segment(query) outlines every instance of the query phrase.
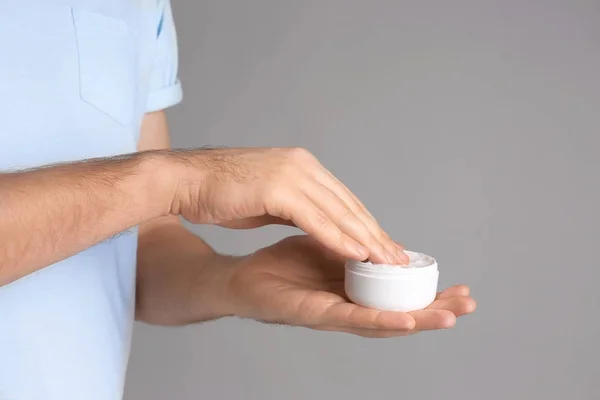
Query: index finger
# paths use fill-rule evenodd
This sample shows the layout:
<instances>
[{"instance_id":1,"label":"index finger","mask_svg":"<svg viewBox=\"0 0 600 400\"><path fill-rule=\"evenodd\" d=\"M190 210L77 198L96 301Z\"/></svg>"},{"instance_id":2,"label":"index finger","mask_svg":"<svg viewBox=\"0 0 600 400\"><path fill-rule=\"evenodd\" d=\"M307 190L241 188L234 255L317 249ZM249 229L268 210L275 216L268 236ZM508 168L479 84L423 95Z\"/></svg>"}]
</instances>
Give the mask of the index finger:
<instances>
[{"instance_id":1,"label":"index finger","mask_svg":"<svg viewBox=\"0 0 600 400\"><path fill-rule=\"evenodd\" d=\"M376 329L405 331L409 331L415 328L416 321L410 314L401 312L381 311L364 307L351 303L336 303L328 308L322 316L320 324L351 327L358 328Z\"/></svg>"}]
</instances>

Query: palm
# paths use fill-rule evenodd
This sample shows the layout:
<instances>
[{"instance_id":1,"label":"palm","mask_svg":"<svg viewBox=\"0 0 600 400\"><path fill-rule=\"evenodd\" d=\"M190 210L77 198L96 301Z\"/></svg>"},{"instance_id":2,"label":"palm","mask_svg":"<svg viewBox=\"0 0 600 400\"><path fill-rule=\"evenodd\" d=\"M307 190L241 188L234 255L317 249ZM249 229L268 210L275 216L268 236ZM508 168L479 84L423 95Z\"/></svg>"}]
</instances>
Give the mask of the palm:
<instances>
[{"instance_id":1,"label":"palm","mask_svg":"<svg viewBox=\"0 0 600 400\"><path fill-rule=\"evenodd\" d=\"M236 272L235 279L236 290L243 293L243 304L239 305L241 316L272 322L304 326L315 329L342 331L369 337L383 337L405 335L424 330L449 328L454 325L456 317L472 312L475 307L475 302L469 295L469 289L464 286L456 286L438 294L437 299L427 309L410 313L379 311L361 307L349 302L344 293L344 272L343 261L307 236L294 236L263 249L243 260Z\"/></svg>"}]
</instances>

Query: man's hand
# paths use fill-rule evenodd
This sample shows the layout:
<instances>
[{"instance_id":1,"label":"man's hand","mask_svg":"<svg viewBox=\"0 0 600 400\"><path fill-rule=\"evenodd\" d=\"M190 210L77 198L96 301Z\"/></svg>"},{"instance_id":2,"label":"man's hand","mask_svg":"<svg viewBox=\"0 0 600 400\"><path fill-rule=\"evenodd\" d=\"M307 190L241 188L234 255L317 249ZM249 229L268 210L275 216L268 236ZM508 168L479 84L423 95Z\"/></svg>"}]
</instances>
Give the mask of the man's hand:
<instances>
[{"instance_id":1,"label":"man's hand","mask_svg":"<svg viewBox=\"0 0 600 400\"><path fill-rule=\"evenodd\" d=\"M247 256L234 257L217 254L207 244L184 228L175 217L156 220L141 226L138 265L137 318L154 324L177 325L205 321L231 315L271 322L305 326L315 329L341 331L372 337L407 335L422 330L446 328L454 324L457 317L473 311L476 306L466 286L455 286L439 294L438 299L425 310L412 313L379 312L349 303L344 293L344 260L350 257L340 255L337 246L323 246L322 241L329 242L334 238L322 232L319 240L309 236L294 236ZM170 214L182 215L191 222L216 223L231 228L250 228L271 223L287 223L281 218L285 216L301 227L308 214L302 207L307 198L303 193L320 184L341 195L329 196L312 203L318 215L343 201L352 203L353 208L363 210L360 214L371 235L389 240L388 246L396 246L368 214L359 201L309 154L298 149L238 149L167 151L169 143L164 112L146 116L139 150L167 159L167 164L158 163L158 180L171 188L173 176L180 181L173 200ZM277 203L284 212L277 213Z\"/></svg>"},{"instance_id":2,"label":"man's hand","mask_svg":"<svg viewBox=\"0 0 600 400\"><path fill-rule=\"evenodd\" d=\"M193 223L217 224L225 227L246 229L275 223L295 225L341 256L352 259L361 260L369 259L375 263L404 264L409 260L402 247L390 238L354 194L327 170L307 150L292 148L232 148L223 149L170 152L171 166L178 164L180 168L175 168L178 183L171 209L172 214L181 216Z\"/></svg>"},{"instance_id":3,"label":"man's hand","mask_svg":"<svg viewBox=\"0 0 600 400\"><path fill-rule=\"evenodd\" d=\"M269 320L268 315L257 312L246 312L233 304L252 305L282 313L281 304L287 304L285 296L275 297L276 301L259 304L250 296L253 291L259 295L263 284L256 267L266 267L279 277L302 275L314 268L330 269L331 277L339 282L343 277L342 259L351 257L337 255L345 237L342 232L354 227L367 243L369 256L375 261L384 244L392 251L402 248L389 239L355 196L326 170L307 151L296 149L232 149L171 151L165 113L147 114L143 122L139 149L155 168L154 188L168 195L170 214L181 215L195 223L215 223L229 228L246 229L274 223L297 225L319 237L334 251L327 250L313 239L303 238L288 239L279 244L246 257L232 257L216 254L207 244L184 228L176 217L162 218L143 224L140 228L136 317L140 320L154 324L175 325L205 321L237 313L243 316ZM348 215L334 224L336 209ZM311 257L298 260L305 248L310 250ZM272 282L274 274L264 274L265 284ZM163 202L159 209L169 209ZM288 246L295 250L287 254ZM287 320L279 315L275 320ZM245 296L252 302L245 304ZM333 261L322 260L330 256ZM232 286L240 285L240 291Z\"/></svg>"},{"instance_id":4,"label":"man's hand","mask_svg":"<svg viewBox=\"0 0 600 400\"><path fill-rule=\"evenodd\" d=\"M365 308L349 302L344 293L344 262L338 255L325 248L309 236L293 236L285 239L276 244L245 257L235 258L233 268L223 267L223 273L228 274L226 289L216 291L225 297L215 302L224 305L223 314L255 319L267 322L307 327L311 329L346 332L367 337L388 337L409 335L420 331L451 328L456 322L456 318L473 312L476 306L475 302L469 295L469 289L465 286L454 286L438 294L437 298L427 309L410 313L379 311ZM194 306L204 310L208 303L205 297Z\"/></svg>"},{"instance_id":5,"label":"man's hand","mask_svg":"<svg viewBox=\"0 0 600 400\"><path fill-rule=\"evenodd\" d=\"M0 174L0 286L73 255L118 233L162 217L180 215L194 223L217 224L232 228L251 228L274 223L294 225L311 235L328 248L347 258L361 260L368 258L377 263L403 264L409 261L401 246L392 241L356 197L329 172L308 151L296 149L260 148L175 151L156 148L167 144L158 139L139 147L147 150L132 154L42 167L31 170Z\"/></svg>"}]
</instances>

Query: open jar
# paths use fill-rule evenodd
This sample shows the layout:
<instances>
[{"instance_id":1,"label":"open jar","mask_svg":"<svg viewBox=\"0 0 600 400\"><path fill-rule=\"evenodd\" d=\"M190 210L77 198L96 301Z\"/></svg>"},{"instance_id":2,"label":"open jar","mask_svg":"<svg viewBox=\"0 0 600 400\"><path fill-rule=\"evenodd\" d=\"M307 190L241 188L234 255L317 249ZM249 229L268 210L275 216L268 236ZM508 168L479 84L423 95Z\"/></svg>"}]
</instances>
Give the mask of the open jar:
<instances>
[{"instance_id":1,"label":"open jar","mask_svg":"<svg viewBox=\"0 0 600 400\"><path fill-rule=\"evenodd\" d=\"M375 264L370 262L348 261L345 267L345 292L349 299L356 304L366 307L386 311L397 311L408 312L423 309L430 305L435 299L437 291L439 271L436 259L418 252L405 251L411 261L406 265L397 265Z\"/></svg>"}]
</instances>

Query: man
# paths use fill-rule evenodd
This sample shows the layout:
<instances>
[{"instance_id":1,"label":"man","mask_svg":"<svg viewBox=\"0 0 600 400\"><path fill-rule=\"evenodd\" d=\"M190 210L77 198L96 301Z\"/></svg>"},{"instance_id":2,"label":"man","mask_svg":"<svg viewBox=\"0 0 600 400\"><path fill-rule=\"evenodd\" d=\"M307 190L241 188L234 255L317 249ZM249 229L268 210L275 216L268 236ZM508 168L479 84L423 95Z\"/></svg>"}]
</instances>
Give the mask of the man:
<instances>
[{"instance_id":1,"label":"man","mask_svg":"<svg viewBox=\"0 0 600 400\"><path fill-rule=\"evenodd\" d=\"M133 320L166 325L180 325L233 316L350 333L370 337L388 337L453 326L457 317L475 310L467 286L447 288L427 310L406 314L365 309L347 302L343 294L343 259L370 259L375 262L401 264L408 261L400 246L390 239L356 197L306 151L299 149L268 149L170 150L164 109L181 101L181 90L177 75L176 37L169 0L4 0L0 6L0 93L2 100L2 124L0 128L0 399L119 399L122 395ZM217 224L228 228L245 229L276 223L297 226L309 235L289 238L245 257L221 256L180 224L180 216L193 223Z\"/></svg>"}]
</instances>

